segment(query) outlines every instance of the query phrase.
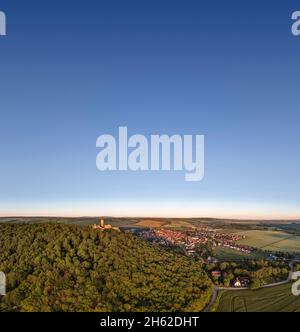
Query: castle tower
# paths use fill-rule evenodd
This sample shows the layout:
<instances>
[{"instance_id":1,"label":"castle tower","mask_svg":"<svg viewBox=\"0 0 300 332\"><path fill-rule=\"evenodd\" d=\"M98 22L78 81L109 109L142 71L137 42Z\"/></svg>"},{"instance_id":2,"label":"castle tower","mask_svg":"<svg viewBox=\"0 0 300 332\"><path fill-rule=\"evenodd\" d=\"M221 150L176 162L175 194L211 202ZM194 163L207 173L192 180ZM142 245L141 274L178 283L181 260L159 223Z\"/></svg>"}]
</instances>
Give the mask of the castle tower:
<instances>
[{"instance_id":1,"label":"castle tower","mask_svg":"<svg viewBox=\"0 0 300 332\"><path fill-rule=\"evenodd\" d=\"M103 229L105 225L104 219L101 218L100 221L100 225Z\"/></svg>"}]
</instances>

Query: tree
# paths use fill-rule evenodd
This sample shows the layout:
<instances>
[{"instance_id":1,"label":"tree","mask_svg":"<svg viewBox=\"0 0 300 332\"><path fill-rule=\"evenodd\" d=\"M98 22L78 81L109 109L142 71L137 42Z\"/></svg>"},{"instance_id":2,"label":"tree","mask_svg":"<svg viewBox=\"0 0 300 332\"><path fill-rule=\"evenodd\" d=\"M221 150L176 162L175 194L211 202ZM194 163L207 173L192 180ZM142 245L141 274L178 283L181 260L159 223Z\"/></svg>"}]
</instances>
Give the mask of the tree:
<instances>
[{"instance_id":1,"label":"tree","mask_svg":"<svg viewBox=\"0 0 300 332\"><path fill-rule=\"evenodd\" d=\"M257 289L261 287L261 281L257 278L253 278L250 284L250 289L253 289L251 290Z\"/></svg>"}]
</instances>

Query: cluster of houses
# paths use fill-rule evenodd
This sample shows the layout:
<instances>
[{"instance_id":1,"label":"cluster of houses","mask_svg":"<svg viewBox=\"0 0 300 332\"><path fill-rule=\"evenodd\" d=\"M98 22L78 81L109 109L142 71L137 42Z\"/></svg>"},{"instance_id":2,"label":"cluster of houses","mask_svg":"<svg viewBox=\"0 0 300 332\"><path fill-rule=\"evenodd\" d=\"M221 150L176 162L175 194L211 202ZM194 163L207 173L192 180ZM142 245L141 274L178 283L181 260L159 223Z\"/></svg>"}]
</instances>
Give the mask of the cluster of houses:
<instances>
[{"instance_id":1,"label":"cluster of houses","mask_svg":"<svg viewBox=\"0 0 300 332\"><path fill-rule=\"evenodd\" d=\"M238 277L232 280L231 286L237 288L248 288L250 284L250 279L247 277ZM216 270L211 272L211 277L213 277L215 279L220 279L222 276L222 272L218 270Z\"/></svg>"},{"instance_id":2,"label":"cluster of houses","mask_svg":"<svg viewBox=\"0 0 300 332\"><path fill-rule=\"evenodd\" d=\"M148 240L155 244L160 245L173 245L178 246L183 248L188 255L194 255L196 251L195 248L197 243L205 243L206 241L203 237L190 236L185 232L179 231L163 228L159 229L144 230L138 234L140 238L144 240Z\"/></svg>"},{"instance_id":3,"label":"cluster of houses","mask_svg":"<svg viewBox=\"0 0 300 332\"><path fill-rule=\"evenodd\" d=\"M177 245L184 244L184 238L182 233L180 232L176 232L160 229L162 230L151 229L150 230L146 230L140 231L136 233L142 240L146 240L158 245L164 246L177 243Z\"/></svg>"},{"instance_id":4,"label":"cluster of houses","mask_svg":"<svg viewBox=\"0 0 300 332\"><path fill-rule=\"evenodd\" d=\"M240 278L236 278L233 284L235 286L233 287L240 288L248 288L250 284L250 279L246 277L238 277Z\"/></svg>"},{"instance_id":5,"label":"cluster of houses","mask_svg":"<svg viewBox=\"0 0 300 332\"><path fill-rule=\"evenodd\" d=\"M250 249L235 243L245 237L235 233L222 233L208 227L200 227L202 228L191 229L183 231L175 230L164 228L145 230L138 233L139 237L145 240L148 240L156 244L161 245L174 245L179 246L183 248L187 254L193 256L196 252L196 246L199 244L205 244L210 243L215 247L219 246L245 253L251 253Z\"/></svg>"}]
</instances>

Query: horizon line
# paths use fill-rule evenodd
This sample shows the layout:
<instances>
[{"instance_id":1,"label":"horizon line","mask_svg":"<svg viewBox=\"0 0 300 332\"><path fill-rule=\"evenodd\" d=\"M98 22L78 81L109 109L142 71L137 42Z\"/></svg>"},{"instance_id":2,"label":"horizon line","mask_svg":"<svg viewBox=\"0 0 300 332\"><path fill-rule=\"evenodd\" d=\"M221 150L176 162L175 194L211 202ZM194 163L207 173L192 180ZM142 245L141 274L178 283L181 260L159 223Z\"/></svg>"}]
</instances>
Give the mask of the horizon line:
<instances>
[{"instance_id":1,"label":"horizon line","mask_svg":"<svg viewBox=\"0 0 300 332\"><path fill-rule=\"evenodd\" d=\"M184 217L164 216L158 217L160 216L141 216L135 215L127 216L99 215L79 215L75 216L65 215L0 215L0 219L7 218L52 218L67 218L71 219L88 218L99 218L126 219L130 218L137 219L191 219L207 219L218 220L222 221L222 220L245 221L289 221L300 222L300 217L292 218L253 218L249 217L245 218L225 217L214 217L210 216L200 217Z\"/></svg>"}]
</instances>

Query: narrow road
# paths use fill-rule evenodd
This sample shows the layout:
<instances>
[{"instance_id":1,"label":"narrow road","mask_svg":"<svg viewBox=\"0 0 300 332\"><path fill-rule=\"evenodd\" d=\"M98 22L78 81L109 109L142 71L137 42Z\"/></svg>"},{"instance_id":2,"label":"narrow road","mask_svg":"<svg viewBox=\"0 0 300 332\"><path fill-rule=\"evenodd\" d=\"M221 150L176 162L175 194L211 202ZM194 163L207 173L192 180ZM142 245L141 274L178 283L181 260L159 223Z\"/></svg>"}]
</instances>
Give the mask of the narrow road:
<instances>
[{"instance_id":1,"label":"narrow road","mask_svg":"<svg viewBox=\"0 0 300 332\"><path fill-rule=\"evenodd\" d=\"M212 296L210 302L204 310L204 312L209 312L212 306L215 302L217 298L219 290L218 286L214 286L214 291Z\"/></svg>"}]
</instances>

